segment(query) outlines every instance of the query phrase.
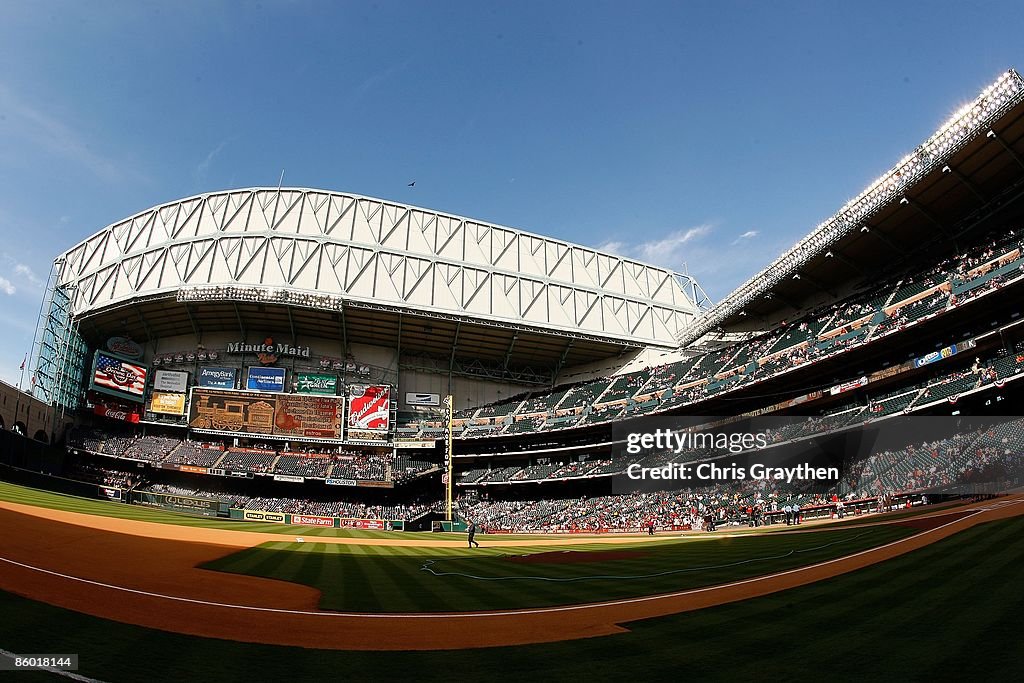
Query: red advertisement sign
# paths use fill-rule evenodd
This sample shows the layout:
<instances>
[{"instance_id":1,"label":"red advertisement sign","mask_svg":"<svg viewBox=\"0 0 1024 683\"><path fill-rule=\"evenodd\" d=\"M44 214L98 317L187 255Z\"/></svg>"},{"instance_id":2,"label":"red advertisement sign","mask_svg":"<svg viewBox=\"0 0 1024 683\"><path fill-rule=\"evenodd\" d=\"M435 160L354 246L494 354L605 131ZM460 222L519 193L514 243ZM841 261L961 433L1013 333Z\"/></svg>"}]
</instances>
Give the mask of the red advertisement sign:
<instances>
[{"instance_id":1,"label":"red advertisement sign","mask_svg":"<svg viewBox=\"0 0 1024 683\"><path fill-rule=\"evenodd\" d=\"M389 430L390 402L390 386L365 386L363 387L353 387L350 395L348 419L348 429L353 430L361 430L385 432Z\"/></svg>"},{"instance_id":2,"label":"red advertisement sign","mask_svg":"<svg viewBox=\"0 0 1024 683\"><path fill-rule=\"evenodd\" d=\"M341 519L339 520L341 528L354 528L359 529L382 530L386 529L387 522L383 520L359 519Z\"/></svg>"},{"instance_id":3,"label":"red advertisement sign","mask_svg":"<svg viewBox=\"0 0 1024 683\"><path fill-rule=\"evenodd\" d=\"M330 517L293 514L291 520L292 524L297 525L327 527L334 527L334 518Z\"/></svg>"},{"instance_id":4,"label":"red advertisement sign","mask_svg":"<svg viewBox=\"0 0 1024 683\"><path fill-rule=\"evenodd\" d=\"M119 420L131 423L138 423L140 419L139 413L128 411L121 407L111 406L104 404L96 404L94 407L94 412L96 415L110 419Z\"/></svg>"}]
</instances>

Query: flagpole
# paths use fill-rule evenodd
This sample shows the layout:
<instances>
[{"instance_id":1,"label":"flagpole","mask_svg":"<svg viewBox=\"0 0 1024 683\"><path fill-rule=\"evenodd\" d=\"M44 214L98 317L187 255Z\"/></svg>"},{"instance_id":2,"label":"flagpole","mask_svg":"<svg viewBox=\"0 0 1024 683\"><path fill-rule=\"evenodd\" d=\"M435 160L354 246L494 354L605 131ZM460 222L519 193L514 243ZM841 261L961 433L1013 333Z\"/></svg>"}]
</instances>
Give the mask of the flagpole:
<instances>
[{"instance_id":1,"label":"flagpole","mask_svg":"<svg viewBox=\"0 0 1024 683\"><path fill-rule=\"evenodd\" d=\"M447 461L446 506L446 518L449 523L453 525L452 506L453 478L454 478L453 431L453 426L454 400L452 394L445 397L444 402L447 408L447 449L446 454Z\"/></svg>"}]
</instances>

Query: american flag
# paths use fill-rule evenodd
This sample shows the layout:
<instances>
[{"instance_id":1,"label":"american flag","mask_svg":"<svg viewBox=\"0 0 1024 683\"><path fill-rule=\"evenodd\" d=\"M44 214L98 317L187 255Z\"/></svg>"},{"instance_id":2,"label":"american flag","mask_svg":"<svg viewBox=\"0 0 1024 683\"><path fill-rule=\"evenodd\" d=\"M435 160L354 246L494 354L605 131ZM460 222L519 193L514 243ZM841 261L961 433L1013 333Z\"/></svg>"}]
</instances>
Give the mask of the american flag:
<instances>
[{"instance_id":1,"label":"american flag","mask_svg":"<svg viewBox=\"0 0 1024 683\"><path fill-rule=\"evenodd\" d=\"M147 370L145 366L135 365L100 353L97 359L93 380L95 385L141 397L143 395L146 382Z\"/></svg>"}]
</instances>

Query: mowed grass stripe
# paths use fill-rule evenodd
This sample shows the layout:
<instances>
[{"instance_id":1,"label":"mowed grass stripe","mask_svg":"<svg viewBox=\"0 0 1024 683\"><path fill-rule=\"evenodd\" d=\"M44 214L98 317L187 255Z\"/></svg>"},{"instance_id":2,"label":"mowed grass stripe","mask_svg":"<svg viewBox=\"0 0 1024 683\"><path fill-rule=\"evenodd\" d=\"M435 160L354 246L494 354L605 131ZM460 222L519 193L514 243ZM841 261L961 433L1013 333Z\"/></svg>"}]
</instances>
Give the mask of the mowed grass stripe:
<instances>
[{"instance_id":1,"label":"mowed grass stripe","mask_svg":"<svg viewBox=\"0 0 1024 683\"><path fill-rule=\"evenodd\" d=\"M868 529L849 529L797 535L708 539L704 542L660 544L644 548L645 556L601 561L559 563L560 553L540 562L513 561L506 552L459 549L404 549L399 553L387 546L349 546L345 551L326 553L323 565L314 575L268 558L281 551L278 543L240 552L246 562L233 562L229 556L206 567L308 584L322 592L322 608L343 611L452 611L525 608L573 604L634 597L720 584L791 569L850 554L911 535L915 530L899 526L881 526ZM352 585L364 585L362 593L352 590ZM595 550L608 551L608 546L595 545ZM310 554L318 550L310 544Z\"/></svg>"},{"instance_id":2,"label":"mowed grass stripe","mask_svg":"<svg viewBox=\"0 0 1024 683\"><path fill-rule=\"evenodd\" d=\"M500 604L505 598L504 589L481 582L469 585L462 589L451 590L430 582L423 583L420 576L420 585L426 589L419 593L422 597L420 611L484 611L494 604Z\"/></svg>"},{"instance_id":3,"label":"mowed grass stripe","mask_svg":"<svg viewBox=\"0 0 1024 683\"><path fill-rule=\"evenodd\" d=\"M113 683L138 680L141 671L148 680L195 680L197 670L205 680L228 681L330 679L448 681L454 676L466 680L493 680L498 677L546 680L631 679L790 680L1016 680L1019 676L1019 614L1024 607L1020 587L1024 582L1024 561L1013 561L1014 549L1024 535L1024 519L1014 519L980 526L922 549L840 577L764 597L693 612L627 624L629 633L544 645L441 652L355 652L311 650L185 636L98 619L0 592L0 647L13 652L33 652L44 641L53 652L83 652L80 673ZM869 639L868 630L880 620L893 622L889 638ZM926 592L914 597L913 590L921 577L933 577ZM908 598L902 609L888 609L896 596ZM845 657L836 657L836 643L850 643Z\"/></svg>"},{"instance_id":4,"label":"mowed grass stripe","mask_svg":"<svg viewBox=\"0 0 1024 683\"><path fill-rule=\"evenodd\" d=\"M960 610L950 608L947 577L953 577L964 588L972 583L972 571L977 565L977 556L954 554L938 557L935 549L930 547L922 554L931 561L914 574L903 571L895 563L872 585L865 585L859 601L873 601L877 611L865 636L865 646L869 648L884 648L886 643L905 638L927 618L946 622L960 636L979 635L973 641L980 644L997 622L1014 618L1021 606L1019 586L1013 593L1003 593L995 585ZM964 532L962 541L973 545L979 553L984 555L986 567L978 573L980 578L1011 564L998 560L1008 541L1011 548L1017 547L1016 560L1021 561L1019 546L1008 533L1011 527L992 527L985 525ZM922 658L932 661L941 661L949 656L951 643L926 642L920 643L919 650ZM932 674L943 677L941 668L936 668ZM1016 596L1016 605L1007 600L1010 596ZM1018 524L1016 533L1020 533L1022 525ZM982 656L979 651L970 656Z\"/></svg>"},{"instance_id":5,"label":"mowed grass stripe","mask_svg":"<svg viewBox=\"0 0 1024 683\"><path fill-rule=\"evenodd\" d=\"M222 518L210 518L163 510L141 505L133 505L96 499L89 499L20 486L0 481L0 499L32 506L100 516L186 526L261 532L297 536L321 536L363 538L395 538L404 532L396 532L350 529L336 529L252 522ZM449 533L436 533L430 537L436 539L463 539L465 534Z\"/></svg>"},{"instance_id":6,"label":"mowed grass stripe","mask_svg":"<svg viewBox=\"0 0 1024 683\"><path fill-rule=\"evenodd\" d=\"M358 546L352 548L352 552L346 555L339 556L342 561L340 565L341 570L340 577L342 582L330 582L322 591L324 596L321 605L328 596L332 596L340 591L343 596L342 600L332 599L331 602L341 602L358 606L355 611L377 611L382 597L375 589L370 563L364 560L367 550L373 546Z\"/></svg>"},{"instance_id":7,"label":"mowed grass stripe","mask_svg":"<svg viewBox=\"0 0 1024 683\"><path fill-rule=\"evenodd\" d=\"M393 604L395 611L416 611L418 607L414 594L415 583L401 567L409 561L391 557L373 556L369 554L366 558L354 557L349 561L368 571L362 572L368 582L366 589L376 597L376 604ZM331 609L322 604L323 609Z\"/></svg>"},{"instance_id":8,"label":"mowed grass stripe","mask_svg":"<svg viewBox=\"0 0 1024 683\"><path fill-rule=\"evenodd\" d=\"M370 530L312 527L195 516L142 505L131 505L99 499L86 498L32 488L0 481L0 499L32 506L100 516L153 522L158 523L232 530L255 531L300 537L311 536L354 538L390 539L410 536L407 532L394 532ZM538 539L538 534L505 534L489 536L482 534L477 537L484 544L489 543L507 548L517 541ZM466 533L437 532L429 534L430 540L455 540L466 542Z\"/></svg>"},{"instance_id":9,"label":"mowed grass stripe","mask_svg":"<svg viewBox=\"0 0 1024 683\"><path fill-rule=\"evenodd\" d=\"M916 621L923 605L932 610L945 599L942 594L940 577L935 573L941 571L955 577L965 585L973 580L972 571L976 569L976 558L954 555L944 559L932 569L911 574L901 573L891 568L877 584L863 586L862 600L873 600L876 604L885 599L885 612L875 615L866 631L863 646L869 649L881 647L886 641L907 637L907 623ZM966 640L982 640L998 621L1008 617L1008 607L1016 613L1020 606L1019 587L1016 593L1017 604L1014 608L1012 596L995 591L988 591L977 599L967 609L975 615L966 619L964 614L946 610L942 617ZM986 574L994 570L999 573L1010 564L1024 560L1019 543L1009 536L1010 528L1002 528L970 539L985 556L985 563L990 566L977 574ZM940 659L948 654L938 650L933 643L922 643L920 648L930 652L930 656Z\"/></svg>"},{"instance_id":10,"label":"mowed grass stripe","mask_svg":"<svg viewBox=\"0 0 1024 683\"><path fill-rule=\"evenodd\" d=\"M411 549L417 552L401 556L387 552L390 548L377 548L379 556L371 560L381 565L380 570L374 569L374 575L379 581L383 578L393 591L397 591L403 597L401 609L392 609L387 601L388 592L383 592L381 606L388 606L381 611L448 611L450 607L443 594L439 594L423 582L421 567L430 558L427 549ZM468 601L472 603L476 600L469 596ZM339 609L333 605L327 608Z\"/></svg>"}]
</instances>

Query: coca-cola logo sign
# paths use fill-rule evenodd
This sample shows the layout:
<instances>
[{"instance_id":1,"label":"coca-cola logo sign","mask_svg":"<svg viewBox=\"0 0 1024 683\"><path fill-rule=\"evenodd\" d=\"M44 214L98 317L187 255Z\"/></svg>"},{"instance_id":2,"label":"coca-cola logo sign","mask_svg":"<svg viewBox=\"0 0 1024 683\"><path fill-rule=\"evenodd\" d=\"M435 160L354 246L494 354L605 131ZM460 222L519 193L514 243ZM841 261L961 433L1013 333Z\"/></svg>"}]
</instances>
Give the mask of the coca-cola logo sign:
<instances>
[{"instance_id":1,"label":"coca-cola logo sign","mask_svg":"<svg viewBox=\"0 0 1024 683\"><path fill-rule=\"evenodd\" d=\"M133 412L126 410L122 407L116 406L109 406L105 404L98 404L94 406L94 412L96 415L110 419L133 423L139 422L139 417L138 413Z\"/></svg>"}]
</instances>

